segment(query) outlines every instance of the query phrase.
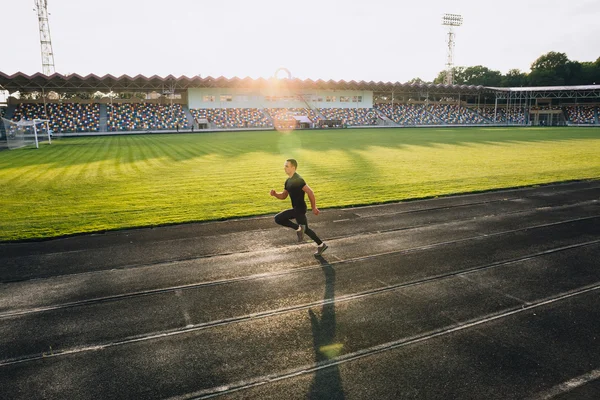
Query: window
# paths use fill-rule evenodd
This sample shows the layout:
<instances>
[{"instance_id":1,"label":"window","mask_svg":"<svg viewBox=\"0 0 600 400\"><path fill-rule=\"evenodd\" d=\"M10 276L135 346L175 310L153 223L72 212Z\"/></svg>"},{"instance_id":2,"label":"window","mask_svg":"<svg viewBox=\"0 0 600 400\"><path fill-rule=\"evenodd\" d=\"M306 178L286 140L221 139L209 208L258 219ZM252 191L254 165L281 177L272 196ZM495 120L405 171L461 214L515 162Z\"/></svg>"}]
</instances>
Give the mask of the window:
<instances>
[{"instance_id":1,"label":"window","mask_svg":"<svg viewBox=\"0 0 600 400\"><path fill-rule=\"evenodd\" d=\"M349 96L340 96L340 102L350 102L351 100Z\"/></svg>"},{"instance_id":2,"label":"window","mask_svg":"<svg viewBox=\"0 0 600 400\"><path fill-rule=\"evenodd\" d=\"M246 95L239 95L241 96L236 96L236 101L239 102L247 102L248 100L248 96Z\"/></svg>"},{"instance_id":3,"label":"window","mask_svg":"<svg viewBox=\"0 0 600 400\"><path fill-rule=\"evenodd\" d=\"M234 99L232 99L232 95L220 95L220 101L223 102L230 102Z\"/></svg>"},{"instance_id":4,"label":"window","mask_svg":"<svg viewBox=\"0 0 600 400\"><path fill-rule=\"evenodd\" d=\"M336 102L336 96L326 96L326 102Z\"/></svg>"},{"instance_id":5,"label":"window","mask_svg":"<svg viewBox=\"0 0 600 400\"><path fill-rule=\"evenodd\" d=\"M215 100L215 96L213 95L207 95L203 96L203 101L206 102L214 102Z\"/></svg>"}]
</instances>

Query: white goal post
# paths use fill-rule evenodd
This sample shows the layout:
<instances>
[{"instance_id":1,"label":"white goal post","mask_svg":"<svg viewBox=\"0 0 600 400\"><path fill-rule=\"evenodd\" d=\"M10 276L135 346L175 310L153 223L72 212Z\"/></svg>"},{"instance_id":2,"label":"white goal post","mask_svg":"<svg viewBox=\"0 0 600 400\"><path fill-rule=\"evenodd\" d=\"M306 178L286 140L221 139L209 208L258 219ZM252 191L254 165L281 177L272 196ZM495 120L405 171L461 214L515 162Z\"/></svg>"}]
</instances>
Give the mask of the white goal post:
<instances>
[{"instance_id":1,"label":"white goal post","mask_svg":"<svg viewBox=\"0 0 600 400\"><path fill-rule=\"evenodd\" d=\"M7 147L10 149L15 149L31 145L35 145L36 148L39 148L39 142L47 140L50 145L51 144L52 134L49 128L49 120L39 119L29 120L13 121L2 118L6 139Z\"/></svg>"}]
</instances>

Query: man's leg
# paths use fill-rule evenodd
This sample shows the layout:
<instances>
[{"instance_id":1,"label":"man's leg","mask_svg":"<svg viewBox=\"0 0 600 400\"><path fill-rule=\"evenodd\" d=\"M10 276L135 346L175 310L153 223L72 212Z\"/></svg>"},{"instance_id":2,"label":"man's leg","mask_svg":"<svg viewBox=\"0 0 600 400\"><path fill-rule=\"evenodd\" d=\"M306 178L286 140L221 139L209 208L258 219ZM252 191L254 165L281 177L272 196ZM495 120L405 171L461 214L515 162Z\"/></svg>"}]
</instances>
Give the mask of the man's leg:
<instances>
[{"instance_id":1,"label":"man's leg","mask_svg":"<svg viewBox=\"0 0 600 400\"><path fill-rule=\"evenodd\" d=\"M299 225L289 220L294 219L296 219L296 214L293 209L288 209L290 210L286 210L279 213L275 216L275 221L277 224L297 230L299 227Z\"/></svg>"},{"instance_id":2,"label":"man's leg","mask_svg":"<svg viewBox=\"0 0 600 400\"><path fill-rule=\"evenodd\" d=\"M304 231L302 225L297 224L290 221L292 219L298 220L297 214L294 209L290 209L280 213L275 216L275 222L283 226L291 228L296 230L297 235L298 239L298 242L302 242L303 238Z\"/></svg>"},{"instance_id":3,"label":"man's leg","mask_svg":"<svg viewBox=\"0 0 600 400\"><path fill-rule=\"evenodd\" d=\"M320 239L315 232L308 227L308 222L305 214L304 214L296 216L296 220L299 224L304 226L304 233L306 233L311 239L317 243L317 245L321 245L323 243Z\"/></svg>"}]
</instances>

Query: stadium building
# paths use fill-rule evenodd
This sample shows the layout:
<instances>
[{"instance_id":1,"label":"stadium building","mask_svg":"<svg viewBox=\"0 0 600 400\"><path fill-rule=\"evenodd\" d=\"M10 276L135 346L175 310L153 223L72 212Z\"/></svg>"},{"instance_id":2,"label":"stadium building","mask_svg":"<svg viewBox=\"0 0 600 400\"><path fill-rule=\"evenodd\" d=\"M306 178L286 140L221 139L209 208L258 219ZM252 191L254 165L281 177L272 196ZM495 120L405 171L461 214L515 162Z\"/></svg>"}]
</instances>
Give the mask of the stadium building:
<instances>
[{"instance_id":1,"label":"stadium building","mask_svg":"<svg viewBox=\"0 0 600 400\"><path fill-rule=\"evenodd\" d=\"M575 125L588 126L599 125L600 85L555 87L499 88L480 86L381 82L304 80L288 78L272 79L193 77L126 76L64 75L56 73L49 76L38 73L31 76L20 72L10 75L0 72L0 89L9 93L6 103L0 105L0 114L9 121L47 119L54 134L62 135L109 134L133 132L169 132L206 130L359 127L486 126L495 125Z\"/></svg>"}]
</instances>

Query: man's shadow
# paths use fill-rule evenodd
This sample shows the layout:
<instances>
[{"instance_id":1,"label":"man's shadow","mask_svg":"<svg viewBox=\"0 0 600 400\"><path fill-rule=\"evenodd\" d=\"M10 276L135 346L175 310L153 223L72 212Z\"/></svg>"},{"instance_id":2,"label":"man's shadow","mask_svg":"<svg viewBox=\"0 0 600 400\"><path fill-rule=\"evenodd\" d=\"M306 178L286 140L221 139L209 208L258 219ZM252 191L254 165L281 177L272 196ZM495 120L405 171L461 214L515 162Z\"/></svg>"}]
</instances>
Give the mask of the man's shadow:
<instances>
[{"instance_id":1,"label":"man's shadow","mask_svg":"<svg viewBox=\"0 0 600 400\"><path fill-rule=\"evenodd\" d=\"M325 291L324 296L325 304L323 304L321 312L321 319L311 310L308 311L312 326L313 342L316 363L320 366L324 365L330 360L340 354L342 350L342 344L335 341L336 335L335 294L335 269L322 257L317 257L320 263L325 277ZM338 366L334 364L328 367L319 369L315 372L315 376L311 386L308 398L312 400L341 400L345 399Z\"/></svg>"}]
</instances>

